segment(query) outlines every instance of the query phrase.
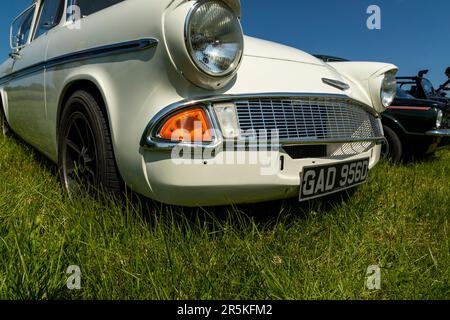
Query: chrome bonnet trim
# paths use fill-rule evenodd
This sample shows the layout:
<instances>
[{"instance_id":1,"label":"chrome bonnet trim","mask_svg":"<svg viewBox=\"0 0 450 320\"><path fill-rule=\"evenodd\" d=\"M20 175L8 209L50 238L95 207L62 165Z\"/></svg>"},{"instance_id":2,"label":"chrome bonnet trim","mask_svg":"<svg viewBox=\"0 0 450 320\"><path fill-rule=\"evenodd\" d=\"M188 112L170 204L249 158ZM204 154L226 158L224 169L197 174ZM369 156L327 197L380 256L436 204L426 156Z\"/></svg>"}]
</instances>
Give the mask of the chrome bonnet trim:
<instances>
[{"instance_id":1,"label":"chrome bonnet trim","mask_svg":"<svg viewBox=\"0 0 450 320\"><path fill-rule=\"evenodd\" d=\"M337 88L343 91L348 90L350 89L350 85L347 85L349 84L337 80L325 78L322 78L322 80L324 83L336 88Z\"/></svg>"}]
</instances>

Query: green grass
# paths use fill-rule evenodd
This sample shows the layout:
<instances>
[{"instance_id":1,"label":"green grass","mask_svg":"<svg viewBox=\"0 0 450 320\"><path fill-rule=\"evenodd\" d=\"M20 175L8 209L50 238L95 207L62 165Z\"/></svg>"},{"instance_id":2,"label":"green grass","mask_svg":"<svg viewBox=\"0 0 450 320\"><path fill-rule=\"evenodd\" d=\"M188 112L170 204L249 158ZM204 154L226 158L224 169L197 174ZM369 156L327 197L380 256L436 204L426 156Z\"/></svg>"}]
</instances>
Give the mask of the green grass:
<instances>
[{"instance_id":1,"label":"green grass","mask_svg":"<svg viewBox=\"0 0 450 320\"><path fill-rule=\"evenodd\" d=\"M434 158L418 164L396 165L381 163L370 175L370 181L349 197L314 202L301 206L294 200L259 205L201 209L185 209L137 200L131 201L100 203L88 198L72 201L63 195L54 168L28 147L16 141L0 138L0 299L345 299L448 299L450 295L450 178L450 151L441 151ZM380 265L382 290L372 292L366 288L366 270L369 265ZM80 265L82 274L82 290L68 290L66 286L68 265Z\"/></svg>"}]
</instances>

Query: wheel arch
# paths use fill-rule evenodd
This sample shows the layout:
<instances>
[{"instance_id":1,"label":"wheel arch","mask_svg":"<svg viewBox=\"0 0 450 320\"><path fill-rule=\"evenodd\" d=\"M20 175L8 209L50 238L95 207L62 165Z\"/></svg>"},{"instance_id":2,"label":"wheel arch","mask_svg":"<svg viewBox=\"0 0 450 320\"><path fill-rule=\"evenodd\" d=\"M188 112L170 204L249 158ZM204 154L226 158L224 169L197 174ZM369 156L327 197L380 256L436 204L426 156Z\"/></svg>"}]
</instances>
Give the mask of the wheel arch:
<instances>
[{"instance_id":1,"label":"wheel arch","mask_svg":"<svg viewBox=\"0 0 450 320\"><path fill-rule=\"evenodd\" d=\"M102 110L105 114L108 120L108 127L112 132L110 113L108 109L108 101L106 96L102 88L101 83L94 78L85 76L87 77L78 77L69 81L64 84L63 88L59 97L57 110L56 123L57 136L58 136L61 117L66 103L71 96L78 90L87 90L95 95L102 100L101 106Z\"/></svg>"},{"instance_id":2,"label":"wheel arch","mask_svg":"<svg viewBox=\"0 0 450 320\"><path fill-rule=\"evenodd\" d=\"M400 122L396 119L388 115L383 114L382 117L382 124L387 126L389 127L397 133L401 139L405 139L407 134L407 132Z\"/></svg>"}]
</instances>

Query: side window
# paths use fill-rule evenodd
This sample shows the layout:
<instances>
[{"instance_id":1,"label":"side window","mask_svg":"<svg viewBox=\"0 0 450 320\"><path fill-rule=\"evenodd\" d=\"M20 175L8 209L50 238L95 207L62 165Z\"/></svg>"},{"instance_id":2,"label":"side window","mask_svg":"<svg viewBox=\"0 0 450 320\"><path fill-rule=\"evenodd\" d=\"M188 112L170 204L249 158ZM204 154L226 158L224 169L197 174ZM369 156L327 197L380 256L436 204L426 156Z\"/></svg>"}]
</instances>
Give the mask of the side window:
<instances>
[{"instance_id":1,"label":"side window","mask_svg":"<svg viewBox=\"0 0 450 320\"><path fill-rule=\"evenodd\" d=\"M124 0L75 0L72 4L78 5L80 9L82 18L83 17L88 16L94 13L102 10L121 2L126 1Z\"/></svg>"},{"instance_id":2,"label":"side window","mask_svg":"<svg viewBox=\"0 0 450 320\"><path fill-rule=\"evenodd\" d=\"M35 4L29 8L13 21L11 28L11 48L18 49L24 46L28 43L31 31L32 24L35 10Z\"/></svg>"},{"instance_id":3,"label":"side window","mask_svg":"<svg viewBox=\"0 0 450 320\"><path fill-rule=\"evenodd\" d=\"M44 0L41 6L40 15L36 29L35 36L34 38L37 38L51 29L57 25L58 25L61 20L62 15L64 7L63 4L65 0Z\"/></svg>"}]
</instances>

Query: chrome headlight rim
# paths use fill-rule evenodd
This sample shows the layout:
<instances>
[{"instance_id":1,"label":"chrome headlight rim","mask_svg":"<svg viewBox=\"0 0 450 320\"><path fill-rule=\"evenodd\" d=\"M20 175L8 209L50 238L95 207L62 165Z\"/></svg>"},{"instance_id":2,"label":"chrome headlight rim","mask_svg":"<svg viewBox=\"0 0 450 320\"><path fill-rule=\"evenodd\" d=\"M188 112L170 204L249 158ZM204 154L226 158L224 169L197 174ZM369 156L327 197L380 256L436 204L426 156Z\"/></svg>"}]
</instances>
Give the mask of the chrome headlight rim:
<instances>
[{"instance_id":1,"label":"chrome headlight rim","mask_svg":"<svg viewBox=\"0 0 450 320\"><path fill-rule=\"evenodd\" d=\"M382 80L380 94L381 104L386 108L390 106L391 106L395 99L397 92L397 84L396 77L397 71L392 70L385 73Z\"/></svg>"},{"instance_id":2,"label":"chrome headlight rim","mask_svg":"<svg viewBox=\"0 0 450 320\"><path fill-rule=\"evenodd\" d=\"M184 27L184 34L185 46L188 53L189 58L192 64L197 71L205 75L214 79L219 79L230 78L236 74L241 64L243 58L244 52L244 35L242 26L239 18L236 14L228 4L220 0L200 0L195 2L193 6L190 9L186 17ZM228 69L224 72L219 74L211 72L205 68L203 68L199 62L195 58L193 52L192 44L190 40L190 29L193 16L201 6L207 3L211 3L212 2L216 2L228 11L234 16L238 23L240 39L240 52L237 59L235 59Z\"/></svg>"}]
</instances>

